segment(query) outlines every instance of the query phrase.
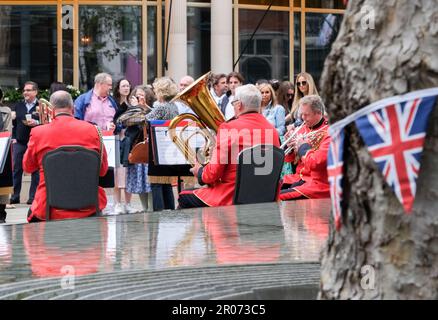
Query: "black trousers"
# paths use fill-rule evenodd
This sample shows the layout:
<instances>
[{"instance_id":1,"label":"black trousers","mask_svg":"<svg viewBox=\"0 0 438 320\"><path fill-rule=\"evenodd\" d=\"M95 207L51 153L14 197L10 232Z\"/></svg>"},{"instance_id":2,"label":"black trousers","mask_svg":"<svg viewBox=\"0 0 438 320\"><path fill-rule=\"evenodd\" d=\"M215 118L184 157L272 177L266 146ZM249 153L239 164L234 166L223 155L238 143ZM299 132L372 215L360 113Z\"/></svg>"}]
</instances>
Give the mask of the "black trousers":
<instances>
[{"instance_id":1,"label":"black trousers","mask_svg":"<svg viewBox=\"0 0 438 320\"><path fill-rule=\"evenodd\" d=\"M13 195L11 196L11 200L19 200L21 191L22 183L23 169L22 165L24 153L25 153L27 149L27 145L18 142L13 144L12 148L13 152ZM29 199L34 199L37 187L39 183L39 172L37 169L31 176L31 183L29 191Z\"/></svg>"},{"instance_id":2,"label":"black trousers","mask_svg":"<svg viewBox=\"0 0 438 320\"><path fill-rule=\"evenodd\" d=\"M196 189L189 189L182 191L179 195L178 201L179 205L178 208L180 209L193 208L208 207L208 205L206 204L197 197L193 192Z\"/></svg>"},{"instance_id":3,"label":"black trousers","mask_svg":"<svg viewBox=\"0 0 438 320\"><path fill-rule=\"evenodd\" d=\"M6 204L0 204L0 220L6 220L7 213L5 209L6 209Z\"/></svg>"}]
</instances>

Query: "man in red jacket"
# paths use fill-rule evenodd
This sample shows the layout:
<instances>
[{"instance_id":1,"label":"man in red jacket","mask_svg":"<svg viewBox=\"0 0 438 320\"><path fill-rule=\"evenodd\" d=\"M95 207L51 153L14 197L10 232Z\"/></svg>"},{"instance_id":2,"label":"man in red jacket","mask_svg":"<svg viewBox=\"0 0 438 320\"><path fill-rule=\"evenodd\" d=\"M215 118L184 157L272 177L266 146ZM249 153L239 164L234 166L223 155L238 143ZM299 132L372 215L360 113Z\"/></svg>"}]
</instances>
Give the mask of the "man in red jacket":
<instances>
[{"instance_id":1,"label":"man in red jacket","mask_svg":"<svg viewBox=\"0 0 438 320\"><path fill-rule=\"evenodd\" d=\"M27 149L23 161L23 167L25 172L33 172L38 169L40 173L40 179L35 198L29 211L28 222L35 222L45 220L46 200L46 188L42 163L44 155L48 152L64 145L78 145L100 153L101 141L96 127L86 121L78 120L73 117L74 108L72 99L69 93L62 91L56 91L50 98L50 102L54 108L55 116L54 120L49 124L39 126L32 129ZM95 214L95 206L79 210L64 210L53 208L51 210L51 219L59 219L82 218ZM104 147L102 145L103 151L100 172L100 176L104 176L108 168L107 155ZM99 210L105 208L107 201L105 193L103 189L99 186Z\"/></svg>"},{"instance_id":2,"label":"man in red jacket","mask_svg":"<svg viewBox=\"0 0 438 320\"><path fill-rule=\"evenodd\" d=\"M277 131L266 119L259 111L262 99L260 91L253 85L249 84L236 89L236 94L233 101L231 102L235 113L235 117L220 125L218 131L216 139L216 145L209 163L204 167L197 164L191 170L201 185L208 185L208 187L194 190L186 190L181 192L178 199L180 208L207 207L232 205L236 181L237 159L239 152L246 148L259 144L269 144L279 147L279 137Z\"/></svg>"},{"instance_id":3,"label":"man in red jacket","mask_svg":"<svg viewBox=\"0 0 438 320\"><path fill-rule=\"evenodd\" d=\"M301 98L299 110L304 123L301 127L297 128L291 143L288 146L292 148L292 152L286 155L285 161L292 162L297 164L296 173L284 176L280 196L280 200L285 200L325 198L330 198L327 170L327 163L328 151L331 139L328 130L328 123L324 116L325 107L320 97L316 95L311 95Z\"/></svg>"}]
</instances>

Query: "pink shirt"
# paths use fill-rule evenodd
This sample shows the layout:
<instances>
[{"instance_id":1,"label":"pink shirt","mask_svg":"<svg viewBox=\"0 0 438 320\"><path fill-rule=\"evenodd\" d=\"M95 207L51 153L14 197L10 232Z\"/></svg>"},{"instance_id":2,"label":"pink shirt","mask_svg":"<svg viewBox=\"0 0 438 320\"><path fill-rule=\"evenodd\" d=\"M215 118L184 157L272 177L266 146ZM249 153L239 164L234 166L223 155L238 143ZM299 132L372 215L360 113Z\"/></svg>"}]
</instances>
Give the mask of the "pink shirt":
<instances>
[{"instance_id":1,"label":"pink shirt","mask_svg":"<svg viewBox=\"0 0 438 320\"><path fill-rule=\"evenodd\" d=\"M116 111L111 105L111 103L108 97L103 98L96 95L94 91L93 91L91 100L90 105L86 108L84 118L85 121L92 122L96 124L99 128L103 130L107 130L108 123L113 121L114 116Z\"/></svg>"}]
</instances>

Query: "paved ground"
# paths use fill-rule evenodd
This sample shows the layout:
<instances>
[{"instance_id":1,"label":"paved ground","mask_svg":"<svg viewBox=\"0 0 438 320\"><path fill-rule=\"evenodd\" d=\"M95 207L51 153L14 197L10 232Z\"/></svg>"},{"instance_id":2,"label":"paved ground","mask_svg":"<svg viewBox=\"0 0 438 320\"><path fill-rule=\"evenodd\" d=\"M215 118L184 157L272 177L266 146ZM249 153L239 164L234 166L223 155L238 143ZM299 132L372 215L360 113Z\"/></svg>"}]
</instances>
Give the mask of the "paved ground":
<instances>
[{"instance_id":1,"label":"paved ground","mask_svg":"<svg viewBox=\"0 0 438 320\"><path fill-rule=\"evenodd\" d=\"M11 209L7 209L6 225L16 224L27 223L27 216L28 210L30 206L25 204L14 205L17 208ZM104 209L104 213L110 215L114 215L113 205L112 201L112 197L108 197L108 206ZM132 201L132 205L140 210L141 210L141 204L138 197L133 197Z\"/></svg>"},{"instance_id":2,"label":"paved ground","mask_svg":"<svg viewBox=\"0 0 438 320\"><path fill-rule=\"evenodd\" d=\"M26 217L30 206L24 203L16 204L14 209L6 209L7 212L6 225L14 224L27 223ZM113 200L112 189L105 189L107 197L108 202L107 206L104 210L104 214L110 215L114 215L114 205ZM141 210L142 206L138 195L133 193L131 203L134 208ZM21 199L25 199L23 200L26 201L27 197L26 198L28 187L28 177L26 176L24 177L25 183L23 189L21 193ZM178 195L177 188L173 187L175 202L175 209L177 206L177 199ZM123 194L121 198L124 198Z\"/></svg>"},{"instance_id":3,"label":"paved ground","mask_svg":"<svg viewBox=\"0 0 438 320\"><path fill-rule=\"evenodd\" d=\"M30 205L24 204L13 205L16 207L13 209L7 209L6 225L14 224L27 223L26 217L29 209ZM114 213L113 209L113 199L112 195L107 195L108 201L108 206L104 209L104 213L111 215L115 214ZM142 207L138 195L133 195L131 202L132 205L140 210Z\"/></svg>"}]
</instances>

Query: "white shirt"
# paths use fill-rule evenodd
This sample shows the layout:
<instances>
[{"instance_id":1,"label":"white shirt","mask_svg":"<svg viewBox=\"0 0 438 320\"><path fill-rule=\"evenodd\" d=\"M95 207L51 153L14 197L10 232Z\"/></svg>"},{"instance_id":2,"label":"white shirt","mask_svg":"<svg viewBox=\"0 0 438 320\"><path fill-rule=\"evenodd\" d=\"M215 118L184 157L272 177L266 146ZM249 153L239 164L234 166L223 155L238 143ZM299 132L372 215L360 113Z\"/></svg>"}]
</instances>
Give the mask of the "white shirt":
<instances>
[{"instance_id":1,"label":"white shirt","mask_svg":"<svg viewBox=\"0 0 438 320\"><path fill-rule=\"evenodd\" d=\"M186 104L182 101L179 100L174 102L178 109L178 114L186 113L195 114L191 108Z\"/></svg>"},{"instance_id":2,"label":"white shirt","mask_svg":"<svg viewBox=\"0 0 438 320\"><path fill-rule=\"evenodd\" d=\"M219 97L220 96L218 96L213 88L211 88L210 91L211 94L216 103L219 107L220 109L221 102L223 98L226 95L224 94Z\"/></svg>"},{"instance_id":3,"label":"white shirt","mask_svg":"<svg viewBox=\"0 0 438 320\"><path fill-rule=\"evenodd\" d=\"M233 105L230 103L234 101L234 97L232 94L229 98L228 103L225 109L225 118L227 121L235 116L235 113Z\"/></svg>"},{"instance_id":4,"label":"white shirt","mask_svg":"<svg viewBox=\"0 0 438 320\"><path fill-rule=\"evenodd\" d=\"M37 100L35 99L34 101L30 103L26 102L25 103L27 109L27 113L28 112L33 108L36 103Z\"/></svg>"}]
</instances>

